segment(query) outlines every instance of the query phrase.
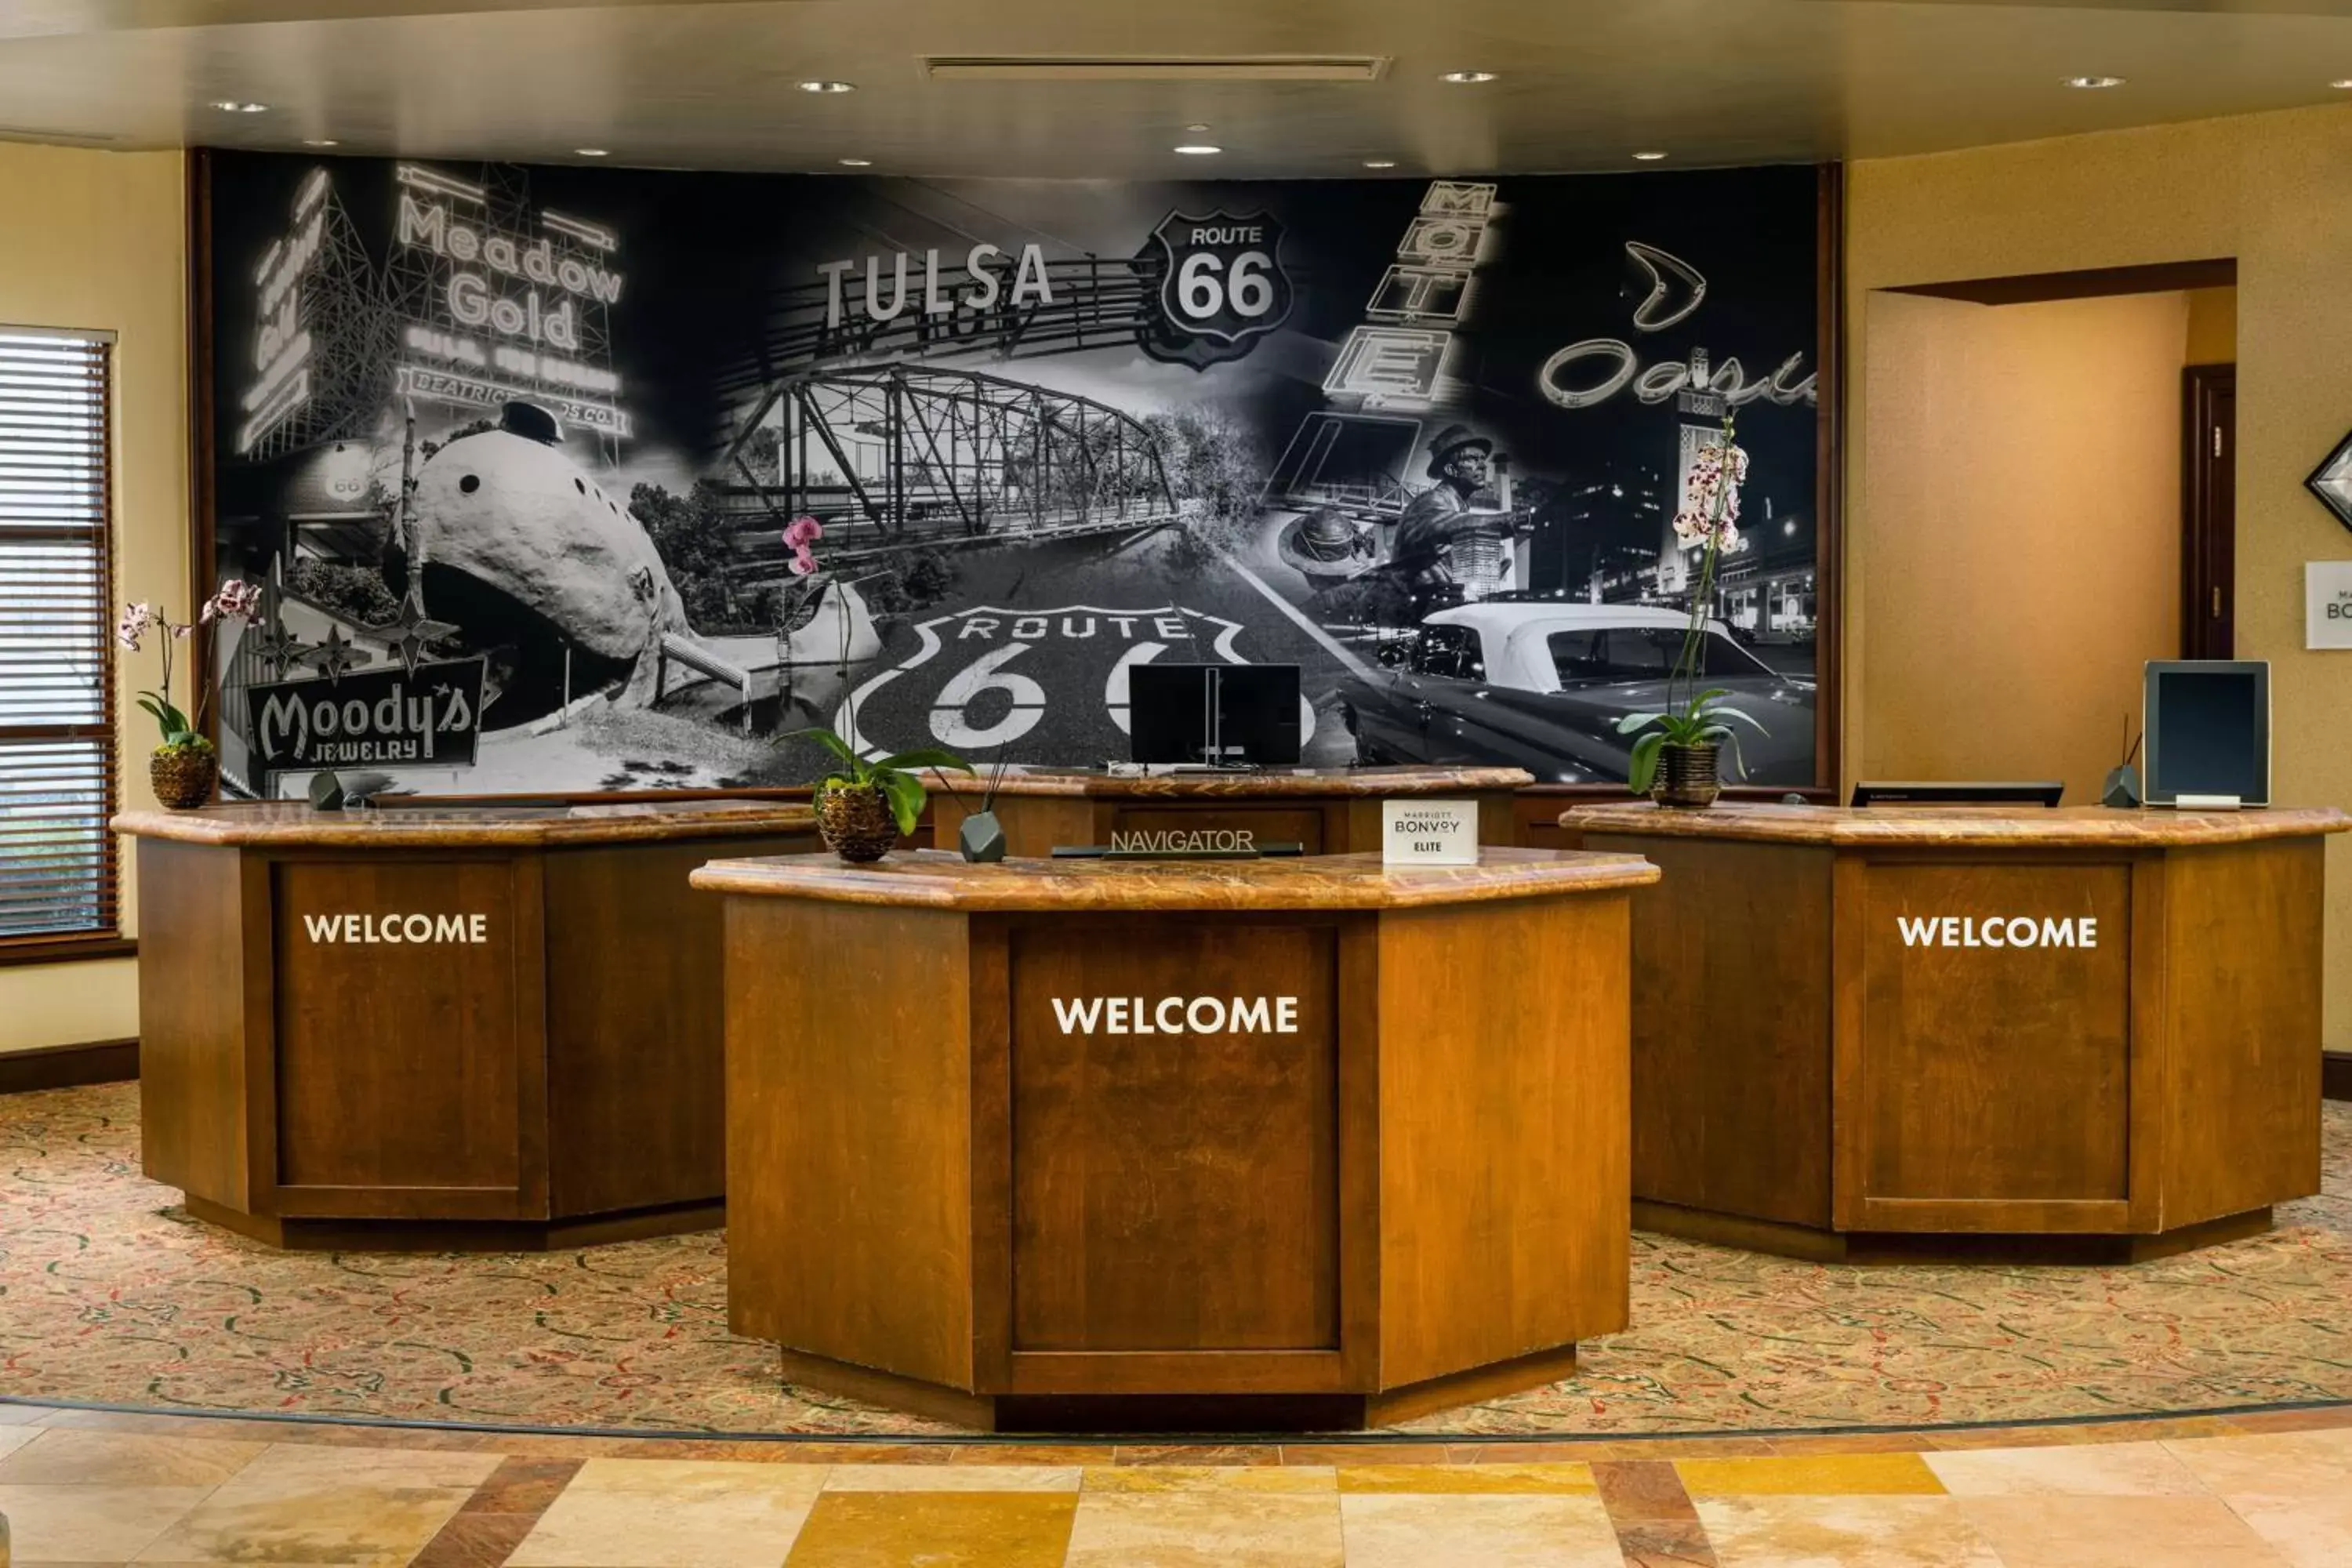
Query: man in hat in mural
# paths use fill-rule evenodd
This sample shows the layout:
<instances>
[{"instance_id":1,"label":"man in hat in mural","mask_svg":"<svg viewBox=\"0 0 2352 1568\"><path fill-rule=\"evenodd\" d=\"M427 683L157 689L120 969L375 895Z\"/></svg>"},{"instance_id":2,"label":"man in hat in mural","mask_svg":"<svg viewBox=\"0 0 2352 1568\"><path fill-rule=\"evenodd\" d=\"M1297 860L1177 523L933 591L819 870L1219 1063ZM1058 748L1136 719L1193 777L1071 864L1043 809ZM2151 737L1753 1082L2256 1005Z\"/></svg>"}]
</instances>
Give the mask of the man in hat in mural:
<instances>
[{"instance_id":1,"label":"man in hat in mural","mask_svg":"<svg viewBox=\"0 0 2352 1568\"><path fill-rule=\"evenodd\" d=\"M1458 423L1444 427L1432 445L1428 474L1436 482L1415 496L1403 511L1394 536L1390 565L1406 579L1417 598L1442 600L1495 589L1507 573L1513 528L1507 511L1473 510L1473 500L1487 489L1496 466L1492 440Z\"/></svg>"}]
</instances>

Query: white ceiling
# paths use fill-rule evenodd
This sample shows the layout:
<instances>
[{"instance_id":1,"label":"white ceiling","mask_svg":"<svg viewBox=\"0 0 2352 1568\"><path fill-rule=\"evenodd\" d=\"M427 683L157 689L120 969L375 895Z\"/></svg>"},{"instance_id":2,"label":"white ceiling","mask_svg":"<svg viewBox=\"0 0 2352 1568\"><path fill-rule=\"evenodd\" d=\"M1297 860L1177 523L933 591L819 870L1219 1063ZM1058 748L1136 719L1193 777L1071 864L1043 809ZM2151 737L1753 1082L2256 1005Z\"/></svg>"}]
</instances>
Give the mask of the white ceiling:
<instances>
[{"instance_id":1,"label":"white ceiling","mask_svg":"<svg viewBox=\"0 0 2352 1568\"><path fill-rule=\"evenodd\" d=\"M833 169L843 156L870 158L873 173L1104 177L1360 174L1364 159L1394 159L1401 173L1623 169L1635 149L1667 150L1667 166L1881 156L2352 99L2328 83L2352 75L2352 0L2243 0L2231 5L2115 0L2065 6L1857 0L750 0L730 4L552 4L543 0L0 0L0 135L131 145L288 146L330 137L344 151L572 162L577 147L604 147L615 163L719 168ZM1370 55L1391 62L1376 82L939 82L919 68L925 54L1088 56ZM821 98L793 89L813 76L856 81L858 92ZM2059 79L2084 73L2127 78L2111 91L2069 90ZM1484 87L1446 85L1438 75L1465 67L1500 73ZM1170 148L1202 140L1226 149L1214 159L1180 159ZM269 105L266 113L224 114L208 105L228 98Z\"/></svg>"}]
</instances>

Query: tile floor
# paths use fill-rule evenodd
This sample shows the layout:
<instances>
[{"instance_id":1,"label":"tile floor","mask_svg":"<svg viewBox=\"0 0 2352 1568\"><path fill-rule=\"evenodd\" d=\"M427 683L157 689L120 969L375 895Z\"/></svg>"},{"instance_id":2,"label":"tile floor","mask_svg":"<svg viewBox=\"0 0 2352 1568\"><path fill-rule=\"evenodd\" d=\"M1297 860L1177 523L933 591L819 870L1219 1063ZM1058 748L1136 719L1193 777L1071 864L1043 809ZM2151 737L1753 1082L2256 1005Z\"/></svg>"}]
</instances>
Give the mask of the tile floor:
<instances>
[{"instance_id":1,"label":"tile floor","mask_svg":"<svg viewBox=\"0 0 2352 1568\"><path fill-rule=\"evenodd\" d=\"M368 1568L2344 1568L2352 1563L2352 1407L2133 1423L1795 1437L1548 1443L1052 1444L877 1445L572 1437L152 1416L0 1404L0 1509L13 1531L14 1565L364 1565Z\"/></svg>"}]
</instances>

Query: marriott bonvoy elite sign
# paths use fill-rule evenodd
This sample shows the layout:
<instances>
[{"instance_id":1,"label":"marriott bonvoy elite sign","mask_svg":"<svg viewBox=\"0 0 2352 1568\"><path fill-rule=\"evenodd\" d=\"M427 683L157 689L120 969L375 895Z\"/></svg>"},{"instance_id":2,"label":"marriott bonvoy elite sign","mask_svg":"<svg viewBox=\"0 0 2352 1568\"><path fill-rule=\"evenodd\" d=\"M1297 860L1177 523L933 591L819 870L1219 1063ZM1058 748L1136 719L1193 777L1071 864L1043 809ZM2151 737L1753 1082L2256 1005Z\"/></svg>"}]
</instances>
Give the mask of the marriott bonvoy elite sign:
<instances>
[{"instance_id":1,"label":"marriott bonvoy elite sign","mask_svg":"<svg viewBox=\"0 0 2352 1568\"><path fill-rule=\"evenodd\" d=\"M1382 847L1384 865L1466 866L1478 864L1477 805L1475 801L1391 800L1382 803Z\"/></svg>"}]
</instances>

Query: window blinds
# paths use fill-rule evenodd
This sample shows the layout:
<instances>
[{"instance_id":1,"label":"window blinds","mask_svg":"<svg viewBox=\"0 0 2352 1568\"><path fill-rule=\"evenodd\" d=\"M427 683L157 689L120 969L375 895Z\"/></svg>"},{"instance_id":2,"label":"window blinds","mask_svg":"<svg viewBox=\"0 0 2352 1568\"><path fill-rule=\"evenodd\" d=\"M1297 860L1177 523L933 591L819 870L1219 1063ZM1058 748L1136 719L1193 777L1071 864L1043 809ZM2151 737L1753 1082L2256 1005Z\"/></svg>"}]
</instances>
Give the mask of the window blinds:
<instances>
[{"instance_id":1,"label":"window blinds","mask_svg":"<svg viewBox=\"0 0 2352 1568\"><path fill-rule=\"evenodd\" d=\"M117 930L117 856L108 822L113 809L113 707L110 668L110 342L95 336L38 332L0 326L0 948L26 940Z\"/></svg>"}]
</instances>

